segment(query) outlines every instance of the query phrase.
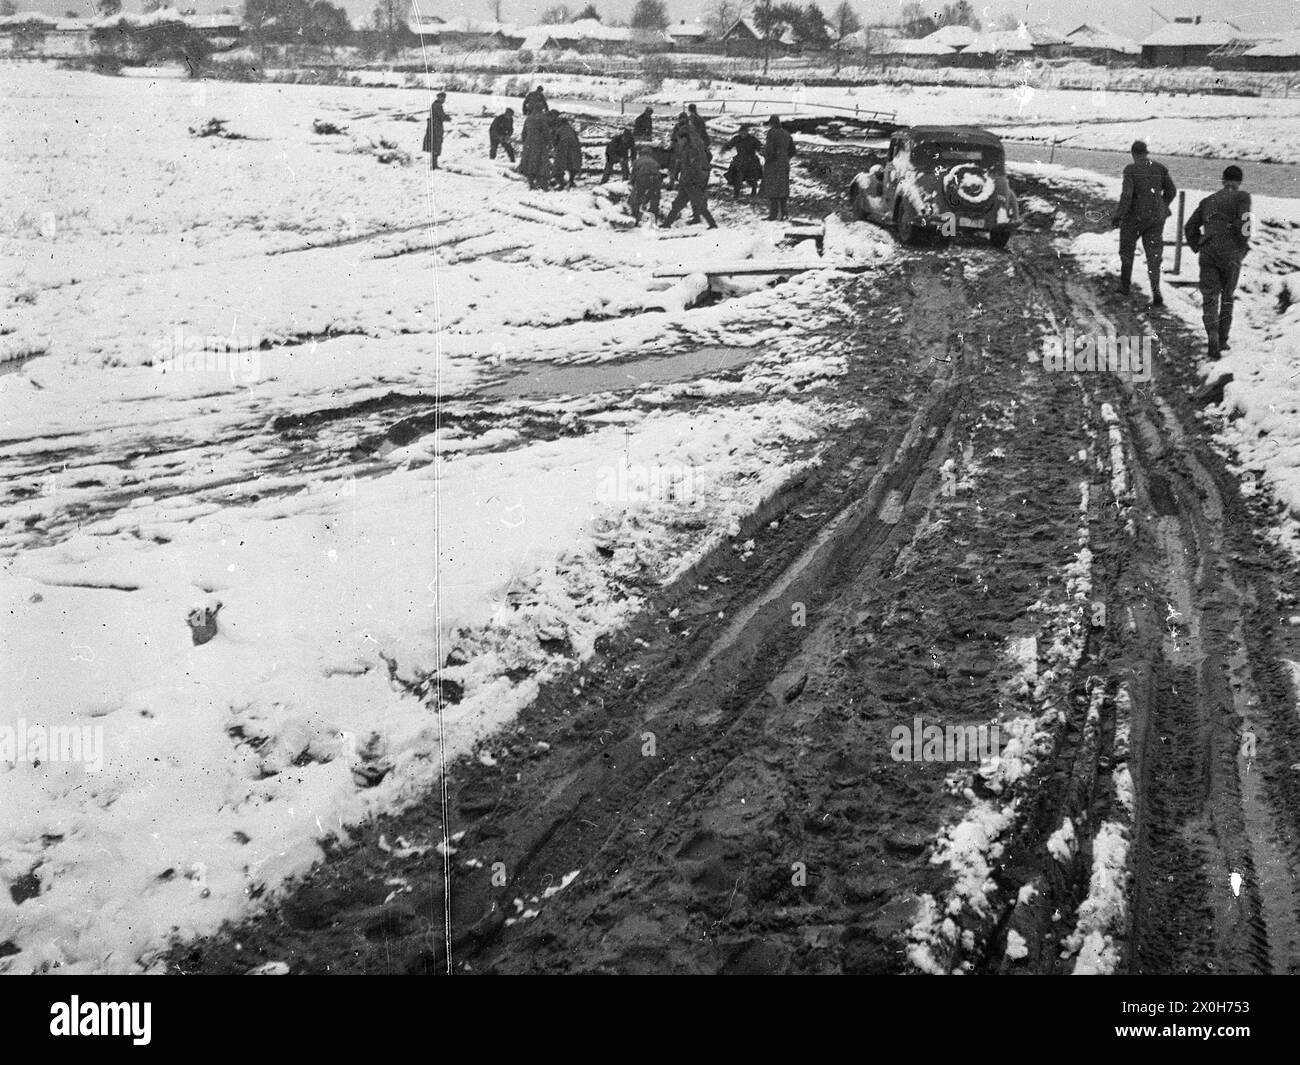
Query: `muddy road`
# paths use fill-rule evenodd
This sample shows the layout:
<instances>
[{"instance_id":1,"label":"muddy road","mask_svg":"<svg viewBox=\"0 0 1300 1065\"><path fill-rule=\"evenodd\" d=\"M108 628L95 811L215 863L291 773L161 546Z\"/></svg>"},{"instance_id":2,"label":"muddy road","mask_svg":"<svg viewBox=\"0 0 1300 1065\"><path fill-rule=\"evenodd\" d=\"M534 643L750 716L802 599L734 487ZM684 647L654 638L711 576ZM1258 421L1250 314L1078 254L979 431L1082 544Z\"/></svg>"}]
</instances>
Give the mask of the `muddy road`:
<instances>
[{"instance_id":1,"label":"muddy road","mask_svg":"<svg viewBox=\"0 0 1300 1065\"><path fill-rule=\"evenodd\" d=\"M1266 497L1243 498L1191 400L1193 336L1176 321L1097 288L1053 246L1051 217L1038 213L1006 254L976 244L902 251L882 269L841 281L855 314L824 329L825 351L846 357L850 371L823 387L861 412L824 446L824 461L771 497L734 538L669 587L652 589L636 621L550 685L512 726L448 769L443 795L362 828L256 919L170 953L174 972L243 972L265 961L285 961L293 972L1073 973L1300 973L1300 724L1288 660L1300 660L1296 568L1261 535L1273 515ZM1046 371L1041 352L1068 324L1157 340L1154 375ZM1082 220L1082 194L1018 180L1018 188ZM843 160L808 165L831 191L848 184ZM992 737L998 757L980 761L952 737ZM831 200L793 205L824 212Z\"/></svg>"}]
</instances>

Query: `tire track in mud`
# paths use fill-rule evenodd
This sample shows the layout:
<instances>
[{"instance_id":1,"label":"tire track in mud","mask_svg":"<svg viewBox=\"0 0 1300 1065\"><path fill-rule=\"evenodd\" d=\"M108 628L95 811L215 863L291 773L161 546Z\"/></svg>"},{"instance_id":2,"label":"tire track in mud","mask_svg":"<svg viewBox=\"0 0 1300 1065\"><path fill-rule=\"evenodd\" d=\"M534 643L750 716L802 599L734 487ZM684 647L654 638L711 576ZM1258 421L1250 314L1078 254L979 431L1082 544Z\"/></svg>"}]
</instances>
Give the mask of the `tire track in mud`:
<instances>
[{"instance_id":1,"label":"tire track in mud","mask_svg":"<svg viewBox=\"0 0 1300 1065\"><path fill-rule=\"evenodd\" d=\"M1197 385L1186 359L1186 333L1174 323L1101 310L1091 292L1066 282L1059 287L1072 305L1132 336L1159 329L1166 356L1151 384L1100 378L1094 402L1112 401L1121 412L1110 419L1111 446L1131 481L1132 549L1118 551L1108 579L1111 627L1103 654L1110 674L1130 677L1138 816L1132 848L1132 889L1127 967L1133 972L1296 972L1300 958L1300 881L1293 769L1297 744L1294 694L1285 681L1275 634L1280 579L1291 566L1259 556L1236 484L1191 422L1186 394Z\"/></svg>"},{"instance_id":2,"label":"tire track in mud","mask_svg":"<svg viewBox=\"0 0 1300 1065\"><path fill-rule=\"evenodd\" d=\"M1153 817L1143 826L1135 917L1138 927L1135 964L1139 971L1300 972L1300 863L1296 862L1295 821L1274 809L1263 771L1278 728L1295 738L1294 703L1254 676L1259 663L1277 663L1270 636L1247 621L1254 603L1273 595L1241 561L1241 506L1220 464L1187 435L1170 405L1157 395L1138 403L1129 417L1140 459L1136 475L1138 501L1158 515L1143 584L1158 594L1136 604L1138 632L1152 647L1141 792L1153 796ZM1166 909L1189 917L1172 936L1159 917ZM1194 906L1188 906L1188 883L1195 885ZM1198 926L1189 919L1199 910L1205 917Z\"/></svg>"}]
</instances>

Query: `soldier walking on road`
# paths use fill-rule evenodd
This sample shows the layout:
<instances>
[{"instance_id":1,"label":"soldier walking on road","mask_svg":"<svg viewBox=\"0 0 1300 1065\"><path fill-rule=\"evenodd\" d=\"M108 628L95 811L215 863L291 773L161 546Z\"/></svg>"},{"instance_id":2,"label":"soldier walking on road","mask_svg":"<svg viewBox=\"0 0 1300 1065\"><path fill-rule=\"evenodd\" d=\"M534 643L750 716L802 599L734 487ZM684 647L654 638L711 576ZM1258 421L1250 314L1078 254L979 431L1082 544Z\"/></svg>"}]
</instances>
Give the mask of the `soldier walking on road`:
<instances>
[{"instance_id":1,"label":"soldier walking on road","mask_svg":"<svg viewBox=\"0 0 1300 1065\"><path fill-rule=\"evenodd\" d=\"M782 127L778 116L772 115L768 121L769 129L766 137L761 194L769 200L769 211L768 220L784 220L788 218L788 208L790 161L796 150L792 136Z\"/></svg>"},{"instance_id":2,"label":"soldier walking on road","mask_svg":"<svg viewBox=\"0 0 1300 1065\"><path fill-rule=\"evenodd\" d=\"M1242 262L1249 249L1251 218L1251 196L1239 188L1244 175L1238 166L1231 165L1222 174L1223 188L1202 200L1186 223L1185 234L1188 247L1199 255L1199 286L1203 303L1203 320L1207 337L1209 358L1218 359L1222 351L1229 349L1229 334L1233 318L1234 294L1239 278Z\"/></svg>"},{"instance_id":3,"label":"soldier walking on road","mask_svg":"<svg viewBox=\"0 0 1300 1065\"><path fill-rule=\"evenodd\" d=\"M511 163L515 163L515 154L512 142L514 127L514 113L512 108L507 107L504 112L493 119L489 128L490 149L489 158L495 159L498 148L502 148L507 155Z\"/></svg>"},{"instance_id":4,"label":"soldier walking on road","mask_svg":"<svg viewBox=\"0 0 1300 1065\"><path fill-rule=\"evenodd\" d=\"M1170 213L1170 205L1176 194L1175 186L1166 168L1149 158L1146 143L1140 140L1133 143L1131 150L1134 161L1124 168L1121 200L1111 222L1120 227L1121 294L1129 293L1137 242L1141 239L1151 285L1151 306L1163 306L1160 284L1164 224Z\"/></svg>"},{"instance_id":5,"label":"soldier walking on road","mask_svg":"<svg viewBox=\"0 0 1300 1065\"><path fill-rule=\"evenodd\" d=\"M436 97L431 107L424 140L423 149L431 154L430 169L434 170L438 169L438 161L443 145L444 128L449 119L443 107L446 96L446 92L439 92Z\"/></svg>"}]
</instances>

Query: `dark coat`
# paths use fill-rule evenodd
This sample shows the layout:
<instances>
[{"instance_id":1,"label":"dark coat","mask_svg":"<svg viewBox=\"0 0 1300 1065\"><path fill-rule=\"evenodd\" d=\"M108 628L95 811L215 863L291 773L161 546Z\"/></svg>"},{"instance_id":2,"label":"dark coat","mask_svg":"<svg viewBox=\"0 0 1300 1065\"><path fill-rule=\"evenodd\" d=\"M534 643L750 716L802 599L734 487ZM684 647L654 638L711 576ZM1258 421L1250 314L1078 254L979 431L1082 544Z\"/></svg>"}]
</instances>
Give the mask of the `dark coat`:
<instances>
[{"instance_id":1,"label":"dark coat","mask_svg":"<svg viewBox=\"0 0 1300 1065\"><path fill-rule=\"evenodd\" d=\"M518 170L521 174L532 179L546 180L550 171L550 157L552 146L551 132L545 111L534 111L525 120L522 133L522 146Z\"/></svg>"},{"instance_id":2,"label":"dark coat","mask_svg":"<svg viewBox=\"0 0 1300 1065\"><path fill-rule=\"evenodd\" d=\"M763 175L763 163L759 155L762 146L756 137L748 133L738 133L723 146L723 151L734 151L736 154L728 170L728 180L734 183L751 183L759 181Z\"/></svg>"},{"instance_id":3,"label":"dark coat","mask_svg":"<svg viewBox=\"0 0 1300 1065\"><path fill-rule=\"evenodd\" d=\"M509 140L513 137L514 127L514 115L503 113L492 119L489 130L491 138L498 140Z\"/></svg>"},{"instance_id":4,"label":"dark coat","mask_svg":"<svg viewBox=\"0 0 1300 1065\"><path fill-rule=\"evenodd\" d=\"M769 128L766 138L762 183L760 191L763 196L769 198L787 198L789 194L790 159L796 151L793 139L785 129L779 126L774 126Z\"/></svg>"},{"instance_id":5,"label":"dark coat","mask_svg":"<svg viewBox=\"0 0 1300 1065\"><path fill-rule=\"evenodd\" d=\"M1185 224L1186 241L1193 251L1208 255L1226 265L1241 262L1249 249L1249 233L1251 198L1249 194L1239 189L1224 188L1202 200Z\"/></svg>"},{"instance_id":6,"label":"dark coat","mask_svg":"<svg viewBox=\"0 0 1300 1065\"><path fill-rule=\"evenodd\" d=\"M651 113L643 112L636 117L633 126L633 134L636 139L651 139L653 135L653 116Z\"/></svg>"},{"instance_id":7,"label":"dark coat","mask_svg":"<svg viewBox=\"0 0 1300 1065\"><path fill-rule=\"evenodd\" d=\"M643 151L634 161L631 168L631 181L633 186L642 188L647 191L659 189L662 185L663 179L663 173L657 161L652 154Z\"/></svg>"},{"instance_id":8,"label":"dark coat","mask_svg":"<svg viewBox=\"0 0 1300 1065\"><path fill-rule=\"evenodd\" d=\"M422 151L431 152L435 156L440 154L442 149L444 130L448 118L441 104L436 102L431 105L430 113L426 128L424 142L422 146Z\"/></svg>"},{"instance_id":9,"label":"dark coat","mask_svg":"<svg viewBox=\"0 0 1300 1065\"><path fill-rule=\"evenodd\" d=\"M539 89L534 89L523 97L522 110L525 117L537 112L547 111L549 107L543 92Z\"/></svg>"},{"instance_id":10,"label":"dark coat","mask_svg":"<svg viewBox=\"0 0 1300 1065\"><path fill-rule=\"evenodd\" d=\"M634 134L622 131L617 134L607 143L605 151L606 158L618 162L628 159L632 150L635 146Z\"/></svg>"},{"instance_id":11,"label":"dark coat","mask_svg":"<svg viewBox=\"0 0 1300 1065\"><path fill-rule=\"evenodd\" d=\"M1130 223L1142 230L1153 225L1162 225L1170 213L1170 206L1176 194L1175 186L1166 168L1160 163L1148 159L1127 164L1123 173L1123 185L1121 199L1113 219L1117 224Z\"/></svg>"},{"instance_id":12,"label":"dark coat","mask_svg":"<svg viewBox=\"0 0 1300 1065\"><path fill-rule=\"evenodd\" d=\"M706 146L709 144L709 137L706 120L697 113L691 113L687 116L692 127Z\"/></svg>"},{"instance_id":13,"label":"dark coat","mask_svg":"<svg viewBox=\"0 0 1300 1065\"><path fill-rule=\"evenodd\" d=\"M682 139L679 160L679 180L683 190L702 190L707 187L710 174L710 158L707 151L697 138L690 137Z\"/></svg>"},{"instance_id":14,"label":"dark coat","mask_svg":"<svg viewBox=\"0 0 1300 1065\"><path fill-rule=\"evenodd\" d=\"M582 168L582 150L578 134L568 122L562 122L557 128L555 137L554 158L554 169L556 173L567 173L578 174Z\"/></svg>"}]
</instances>

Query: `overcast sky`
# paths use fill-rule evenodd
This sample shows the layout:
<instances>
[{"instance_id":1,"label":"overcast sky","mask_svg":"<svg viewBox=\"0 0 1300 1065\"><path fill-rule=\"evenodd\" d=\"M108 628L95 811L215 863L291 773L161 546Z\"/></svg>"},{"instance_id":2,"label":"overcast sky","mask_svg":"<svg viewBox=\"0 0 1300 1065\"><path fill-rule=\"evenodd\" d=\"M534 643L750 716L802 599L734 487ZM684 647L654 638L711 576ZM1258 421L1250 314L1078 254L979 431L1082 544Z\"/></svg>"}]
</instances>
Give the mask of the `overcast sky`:
<instances>
[{"instance_id":1,"label":"overcast sky","mask_svg":"<svg viewBox=\"0 0 1300 1065\"><path fill-rule=\"evenodd\" d=\"M1171 20L1175 16L1200 14L1206 19L1226 19L1246 30L1300 30L1300 0L1243 0L1213 4L1206 0L1155 0L1153 5L1137 0L973 0L981 17L991 21L1012 13L1031 23L1041 22L1065 32L1084 22L1101 23L1138 41L1163 23L1152 7ZM491 0L411 0L411 9L427 16L491 18ZM532 23L555 0L503 0L503 18L509 22ZM893 21L905 0L850 0L851 5L865 18L872 21ZM18 7L58 14L73 10L90 13L91 0L18 0ZM695 19L708 8L709 0L666 0L671 19ZM636 0L595 0L596 7L606 18L627 18ZM367 19L374 6L374 0L341 0L356 25ZM225 6L242 7L242 0L180 0L177 6L193 6L205 13ZM126 10L139 10L141 0L123 0ZM828 14L840 0L819 0ZM587 0L566 0L573 10L583 7ZM928 0L938 10L943 0Z\"/></svg>"}]
</instances>

